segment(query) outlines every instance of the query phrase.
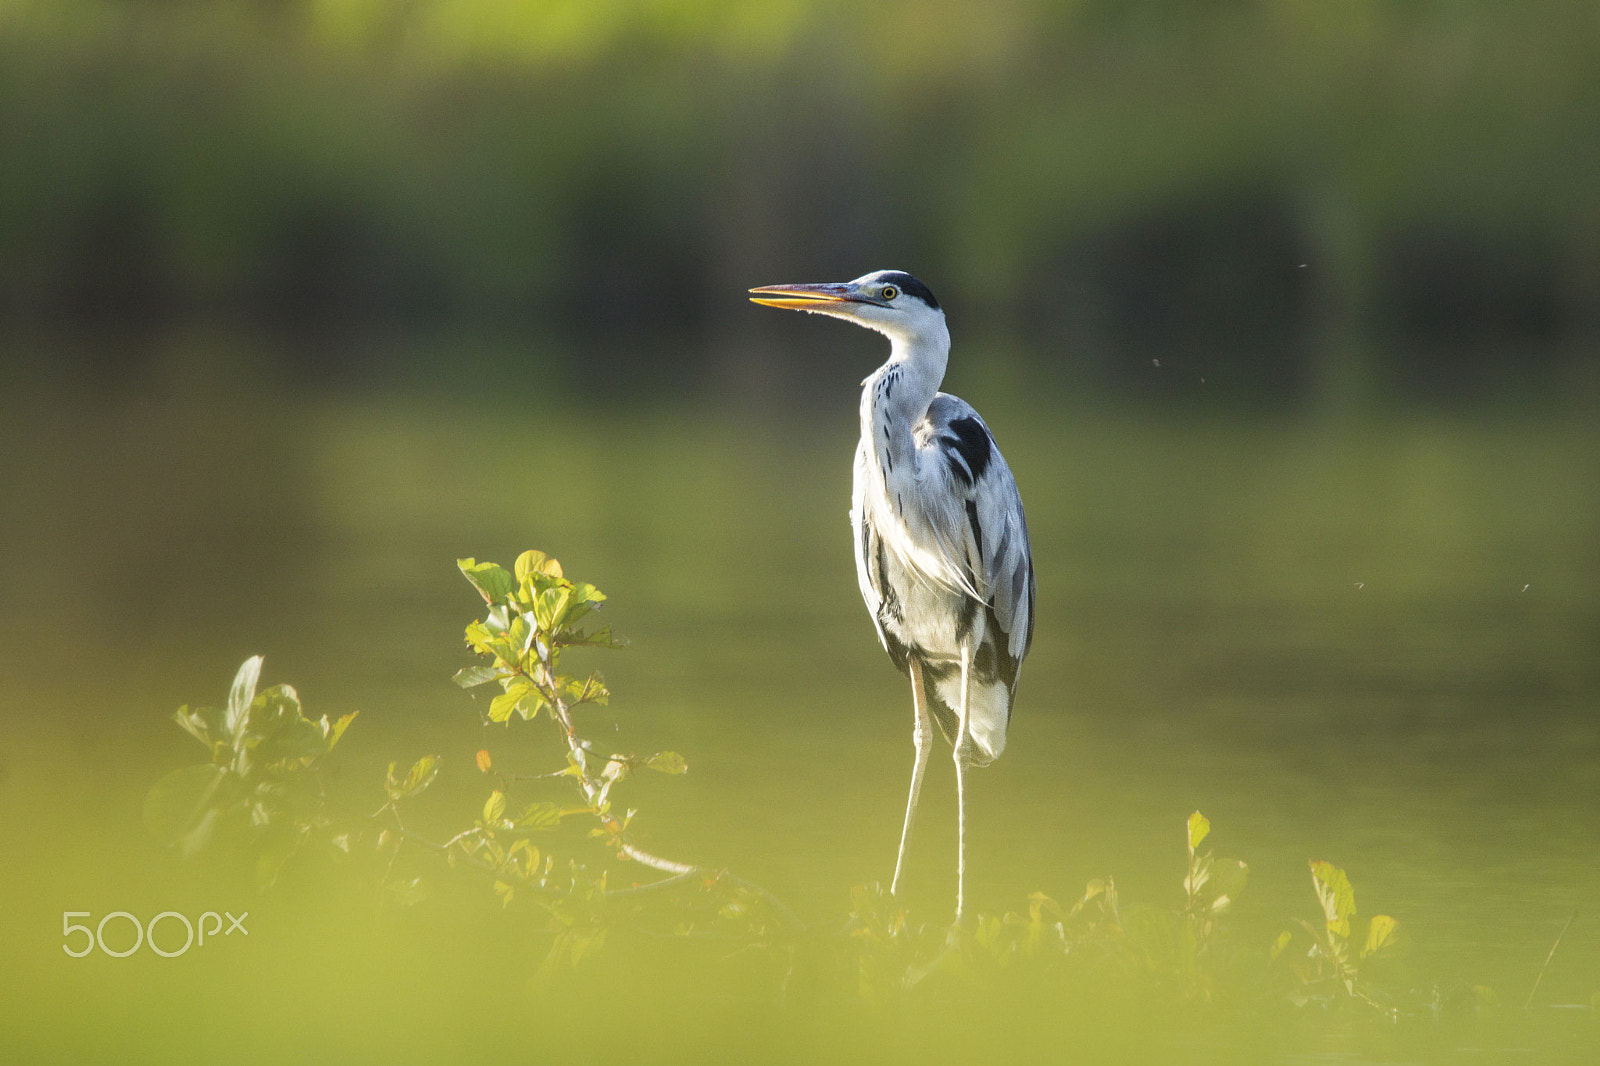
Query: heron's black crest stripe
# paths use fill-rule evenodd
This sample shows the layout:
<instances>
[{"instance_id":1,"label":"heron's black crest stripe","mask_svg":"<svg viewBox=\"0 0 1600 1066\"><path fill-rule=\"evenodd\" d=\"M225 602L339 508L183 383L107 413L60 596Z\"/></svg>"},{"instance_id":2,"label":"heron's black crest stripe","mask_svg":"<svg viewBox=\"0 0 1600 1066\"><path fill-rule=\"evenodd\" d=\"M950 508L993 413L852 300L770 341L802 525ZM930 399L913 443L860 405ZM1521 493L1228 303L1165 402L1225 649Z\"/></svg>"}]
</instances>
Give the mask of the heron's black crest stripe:
<instances>
[{"instance_id":1,"label":"heron's black crest stripe","mask_svg":"<svg viewBox=\"0 0 1600 1066\"><path fill-rule=\"evenodd\" d=\"M978 567L981 571L984 564L983 535L975 501L968 498L965 506L966 512L976 547Z\"/></svg>"},{"instance_id":2,"label":"heron's black crest stripe","mask_svg":"<svg viewBox=\"0 0 1600 1066\"><path fill-rule=\"evenodd\" d=\"M976 418L965 417L949 422L949 429L957 436L954 440L944 438L961 456L971 474L970 484L983 477L991 459L992 445L988 432Z\"/></svg>"},{"instance_id":3,"label":"heron's black crest stripe","mask_svg":"<svg viewBox=\"0 0 1600 1066\"><path fill-rule=\"evenodd\" d=\"M932 309L939 309L939 303L927 286L916 278L904 272L895 271L878 275L874 283L879 284L886 283L896 285L904 294L920 299Z\"/></svg>"}]
</instances>

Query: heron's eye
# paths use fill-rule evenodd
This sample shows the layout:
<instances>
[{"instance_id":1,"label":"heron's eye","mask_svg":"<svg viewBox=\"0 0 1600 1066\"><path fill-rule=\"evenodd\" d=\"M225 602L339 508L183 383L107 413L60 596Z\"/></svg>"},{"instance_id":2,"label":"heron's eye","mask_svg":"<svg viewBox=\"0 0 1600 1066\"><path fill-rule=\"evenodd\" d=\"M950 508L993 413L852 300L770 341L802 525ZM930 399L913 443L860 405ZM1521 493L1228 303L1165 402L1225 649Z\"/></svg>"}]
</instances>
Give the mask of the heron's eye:
<instances>
[{"instance_id":1,"label":"heron's eye","mask_svg":"<svg viewBox=\"0 0 1600 1066\"><path fill-rule=\"evenodd\" d=\"M886 301L892 301L898 296L898 290L892 286L885 286L882 290L882 298Z\"/></svg>"}]
</instances>

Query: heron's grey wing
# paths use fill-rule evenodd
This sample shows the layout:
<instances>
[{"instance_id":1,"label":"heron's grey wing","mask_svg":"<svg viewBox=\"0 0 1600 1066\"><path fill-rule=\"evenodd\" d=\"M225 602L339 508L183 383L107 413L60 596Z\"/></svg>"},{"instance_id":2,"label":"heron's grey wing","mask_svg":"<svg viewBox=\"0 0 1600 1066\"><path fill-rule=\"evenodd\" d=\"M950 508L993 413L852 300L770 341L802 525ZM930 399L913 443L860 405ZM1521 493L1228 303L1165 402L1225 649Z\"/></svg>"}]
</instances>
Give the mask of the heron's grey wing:
<instances>
[{"instance_id":1,"label":"heron's grey wing","mask_svg":"<svg viewBox=\"0 0 1600 1066\"><path fill-rule=\"evenodd\" d=\"M947 506L930 510L930 518L949 550L960 551L964 569L991 613L991 622L1006 635L995 648L1001 660L995 664L997 674L1014 687L1016 673L1031 644L1035 588L1028 531L1020 495L1013 476L983 420L969 404L941 392L930 407L931 444L937 448L942 462L925 471L924 476L942 483L925 496L951 501Z\"/></svg>"}]
</instances>

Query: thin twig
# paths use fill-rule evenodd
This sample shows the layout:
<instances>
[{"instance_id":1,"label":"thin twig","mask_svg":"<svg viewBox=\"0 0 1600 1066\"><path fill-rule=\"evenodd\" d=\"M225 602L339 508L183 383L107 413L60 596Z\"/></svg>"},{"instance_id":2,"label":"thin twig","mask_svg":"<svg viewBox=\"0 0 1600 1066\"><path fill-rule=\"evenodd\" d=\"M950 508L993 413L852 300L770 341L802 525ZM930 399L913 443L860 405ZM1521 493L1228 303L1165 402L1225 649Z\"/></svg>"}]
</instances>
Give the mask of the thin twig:
<instances>
[{"instance_id":1,"label":"thin twig","mask_svg":"<svg viewBox=\"0 0 1600 1066\"><path fill-rule=\"evenodd\" d=\"M697 865L681 863L654 855L628 843L623 843L618 854L631 860L660 871L676 875L688 875L700 872L703 868Z\"/></svg>"},{"instance_id":2,"label":"thin twig","mask_svg":"<svg viewBox=\"0 0 1600 1066\"><path fill-rule=\"evenodd\" d=\"M633 757L601 755L588 740L578 735L572 716L573 707L562 697L555 683L554 642L539 640L533 643L539 663L538 669L530 673L515 664L509 664L513 670L532 681L546 699L551 716L560 728L578 770L576 781L590 808L598 813L606 797L609 783L592 777L589 767L591 758L606 758L608 762L633 763ZM701 876L708 882L723 882L762 899L792 932L805 932L806 925L791 909L764 887L721 870L677 861L652 854L627 841L617 832L618 856L671 875L657 886ZM618 895L632 890L620 890L606 895ZM562 776L563 771L550 776Z\"/></svg>"},{"instance_id":3,"label":"thin twig","mask_svg":"<svg viewBox=\"0 0 1600 1066\"><path fill-rule=\"evenodd\" d=\"M692 870L678 874L656 881L605 892L608 899L644 895L689 882L693 880L695 871Z\"/></svg>"},{"instance_id":4,"label":"thin twig","mask_svg":"<svg viewBox=\"0 0 1600 1066\"><path fill-rule=\"evenodd\" d=\"M1569 917L1558 935L1549 952L1546 959L1539 972L1523 1006L1524 1011L1530 1008L1535 994L1550 963L1561 941L1577 916L1577 910Z\"/></svg>"}]
</instances>

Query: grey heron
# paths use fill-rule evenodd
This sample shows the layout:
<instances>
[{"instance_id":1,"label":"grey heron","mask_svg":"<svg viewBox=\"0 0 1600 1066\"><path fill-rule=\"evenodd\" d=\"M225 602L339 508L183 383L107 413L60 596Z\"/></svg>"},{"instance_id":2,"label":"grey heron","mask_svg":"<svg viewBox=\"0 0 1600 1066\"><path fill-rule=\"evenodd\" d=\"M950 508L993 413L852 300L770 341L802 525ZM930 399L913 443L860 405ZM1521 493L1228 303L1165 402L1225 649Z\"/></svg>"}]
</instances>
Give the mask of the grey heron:
<instances>
[{"instance_id":1,"label":"grey heron","mask_svg":"<svg viewBox=\"0 0 1600 1066\"><path fill-rule=\"evenodd\" d=\"M956 773L958 816L957 924L964 917L966 769L990 763L1003 752L1020 667L1032 641L1035 584L1025 516L1016 482L981 416L963 400L938 391L946 370L950 343L944 312L926 285L902 271L880 270L845 283L777 285L751 289L755 303L839 317L888 336L889 360L864 380L860 404L861 438L855 455L851 517L859 586L884 648L912 685L915 760L891 892L898 896L932 737L931 717L951 744Z\"/></svg>"}]
</instances>

